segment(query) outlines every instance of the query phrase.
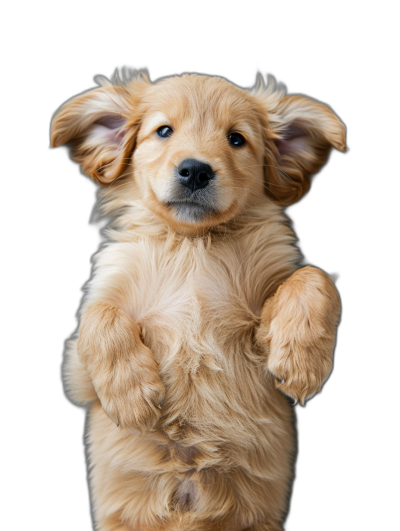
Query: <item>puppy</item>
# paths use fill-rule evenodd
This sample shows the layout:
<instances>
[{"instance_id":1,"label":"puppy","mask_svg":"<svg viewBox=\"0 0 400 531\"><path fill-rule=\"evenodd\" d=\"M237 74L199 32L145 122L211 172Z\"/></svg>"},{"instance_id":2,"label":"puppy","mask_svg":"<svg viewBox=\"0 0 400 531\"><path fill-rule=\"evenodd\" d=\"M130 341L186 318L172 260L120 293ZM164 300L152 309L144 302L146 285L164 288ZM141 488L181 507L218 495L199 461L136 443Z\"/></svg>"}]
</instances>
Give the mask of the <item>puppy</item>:
<instances>
[{"instance_id":1,"label":"puppy","mask_svg":"<svg viewBox=\"0 0 400 531\"><path fill-rule=\"evenodd\" d=\"M94 526L99 531L243 531L282 531L292 484L296 442L293 401L303 402L319 390L331 371L340 306L339 296L330 278L316 267L302 267L294 233L284 213L284 207L297 201L309 190L311 177L326 161L332 147L345 152L345 127L328 106L301 95L287 96L283 87L270 78L267 87L259 74L252 90L243 90L222 78L193 74L165 78L152 83L144 71L124 71L111 79L97 77L98 87L66 102L54 116L51 133L52 146L69 145L72 158L103 188L100 198L102 214L111 218L105 243L95 257L94 268L81 308L78 333L69 341L64 364L65 389L72 401L88 408L87 439Z\"/></svg>"}]
</instances>

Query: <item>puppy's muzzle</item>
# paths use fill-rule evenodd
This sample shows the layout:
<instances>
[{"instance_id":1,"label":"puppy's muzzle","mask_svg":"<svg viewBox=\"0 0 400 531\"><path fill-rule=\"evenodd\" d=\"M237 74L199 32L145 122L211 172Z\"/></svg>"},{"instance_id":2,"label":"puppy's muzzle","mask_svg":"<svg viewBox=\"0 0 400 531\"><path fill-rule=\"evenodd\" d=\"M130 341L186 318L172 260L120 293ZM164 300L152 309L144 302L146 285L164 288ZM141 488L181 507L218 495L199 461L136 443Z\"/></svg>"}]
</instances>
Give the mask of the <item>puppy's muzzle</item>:
<instances>
[{"instance_id":1,"label":"puppy's muzzle","mask_svg":"<svg viewBox=\"0 0 400 531\"><path fill-rule=\"evenodd\" d=\"M189 189L193 192L199 189L205 188L215 176L215 175L211 167L207 164L194 159L184 159L178 167L178 179L181 184Z\"/></svg>"}]
</instances>

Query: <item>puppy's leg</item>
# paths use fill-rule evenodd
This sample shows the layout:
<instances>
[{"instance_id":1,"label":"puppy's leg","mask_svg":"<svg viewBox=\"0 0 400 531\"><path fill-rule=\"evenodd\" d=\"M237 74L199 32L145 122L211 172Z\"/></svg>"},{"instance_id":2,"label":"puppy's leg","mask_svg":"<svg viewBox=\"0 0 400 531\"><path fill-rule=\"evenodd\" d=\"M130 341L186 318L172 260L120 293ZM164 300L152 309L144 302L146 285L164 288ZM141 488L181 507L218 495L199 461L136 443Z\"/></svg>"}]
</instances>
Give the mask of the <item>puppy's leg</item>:
<instances>
[{"instance_id":1,"label":"puppy's leg","mask_svg":"<svg viewBox=\"0 0 400 531\"><path fill-rule=\"evenodd\" d=\"M130 317L121 310L107 303L96 303L88 308L83 315L80 330L78 344L78 353L92 380L93 384L104 410L111 420L123 428L151 429L160 417L159 406L164 394L164 388L158 374L157 364L151 352L141 341L139 327Z\"/></svg>"},{"instance_id":2,"label":"puppy's leg","mask_svg":"<svg viewBox=\"0 0 400 531\"><path fill-rule=\"evenodd\" d=\"M261 323L257 333L257 341L268 349L267 368L278 379L277 386L282 392L304 404L305 399L319 390L332 369L332 356L335 343L337 326L340 314L340 300L334 284L326 274L318 269L308 266L296 271L281 285L274 296L265 303L261 316Z\"/></svg>"}]
</instances>

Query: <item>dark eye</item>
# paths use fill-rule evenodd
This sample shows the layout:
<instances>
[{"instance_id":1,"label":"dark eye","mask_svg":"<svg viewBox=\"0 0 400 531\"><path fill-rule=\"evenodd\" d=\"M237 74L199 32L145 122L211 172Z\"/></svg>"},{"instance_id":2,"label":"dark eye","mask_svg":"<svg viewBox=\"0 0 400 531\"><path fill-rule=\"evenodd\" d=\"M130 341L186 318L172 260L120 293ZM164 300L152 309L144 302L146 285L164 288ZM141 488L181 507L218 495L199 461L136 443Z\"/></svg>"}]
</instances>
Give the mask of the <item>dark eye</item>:
<instances>
[{"instance_id":1,"label":"dark eye","mask_svg":"<svg viewBox=\"0 0 400 531\"><path fill-rule=\"evenodd\" d=\"M246 142L244 136L239 133L231 133L227 137L230 144L235 147L239 147L243 146Z\"/></svg>"},{"instance_id":2,"label":"dark eye","mask_svg":"<svg viewBox=\"0 0 400 531\"><path fill-rule=\"evenodd\" d=\"M157 129L157 134L162 138L167 138L171 136L173 132L172 128L168 126L162 126Z\"/></svg>"}]
</instances>

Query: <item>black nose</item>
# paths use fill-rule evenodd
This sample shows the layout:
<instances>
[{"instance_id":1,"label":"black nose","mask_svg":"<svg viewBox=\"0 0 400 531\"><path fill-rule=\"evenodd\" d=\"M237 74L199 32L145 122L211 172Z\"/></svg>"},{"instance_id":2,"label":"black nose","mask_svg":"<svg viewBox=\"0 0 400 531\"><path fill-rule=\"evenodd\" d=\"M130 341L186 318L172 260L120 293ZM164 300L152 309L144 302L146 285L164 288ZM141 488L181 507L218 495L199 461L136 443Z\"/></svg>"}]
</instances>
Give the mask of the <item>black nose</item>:
<instances>
[{"instance_id":1,"label":"black nose","mask_svg":"<svg viewBox=\"0 0 400 531\"><path fill-rule=\"evenodd\" d=\"M209 165L194 159L184 159L178 167L179 180L181 184L189 188L193 191L204 188L208 185L210 180L214 177L214 173Z\"/></svg>"}]
</instances>

